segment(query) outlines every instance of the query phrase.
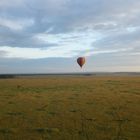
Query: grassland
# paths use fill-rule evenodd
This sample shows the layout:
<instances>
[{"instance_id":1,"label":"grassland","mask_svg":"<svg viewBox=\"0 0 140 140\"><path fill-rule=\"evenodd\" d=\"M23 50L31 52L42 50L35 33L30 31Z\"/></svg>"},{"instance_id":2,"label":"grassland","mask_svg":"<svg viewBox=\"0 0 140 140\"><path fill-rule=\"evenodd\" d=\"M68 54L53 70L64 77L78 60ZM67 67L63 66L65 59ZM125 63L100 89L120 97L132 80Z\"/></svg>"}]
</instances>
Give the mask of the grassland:
<instances>
[{"instance_id":1,"label":"grassland","mask_svg":"<svg viewBox=\"0 0 140 140\"><path fill-rule=\"evenodd\" d=\"M51 77L37 78L26 78L26 77L10 79L0 79L0 140L140 140L140 77L134 77L112 76L104 77L106 76L98 77L91 76L67 77L55 77Z\"/></svg>"}]
</instances>

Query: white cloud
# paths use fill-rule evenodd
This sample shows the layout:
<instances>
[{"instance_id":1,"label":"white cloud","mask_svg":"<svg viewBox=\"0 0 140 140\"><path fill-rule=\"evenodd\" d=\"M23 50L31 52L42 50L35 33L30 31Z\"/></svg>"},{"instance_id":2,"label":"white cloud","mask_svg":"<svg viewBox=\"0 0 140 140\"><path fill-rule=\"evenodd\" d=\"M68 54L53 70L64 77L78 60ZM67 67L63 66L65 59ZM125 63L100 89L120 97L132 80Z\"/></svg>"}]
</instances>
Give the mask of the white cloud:
<instances>
[{"instance_id":1,"label":"white cloud","mask_svg":"<svg viewBox=\"0 0 140 140\"><path fill-rule=\"evenodd\" d=\"M89 56L99 54L113 53L115 53L126 52L132 50L132 48L121 48L117 49L114 49L110 50L112 49L108 50L97 50L89 52L86 53L85 56Z\"/></svg>"},{"instance_id":2,"label":"white cloud","mask_svg":"<svg viewBox=\"0 0 140 140\"><path fill-rule=\"evenodd\" d=\"M3 57L8 58L14 58L33 59L48 58L59 57L64 58L69 57L80 56L78 55L87 56L91 56L97 54L116 53L122 52L126 52L134 49L132 48L126 48L124 47L116 49L117 48L110 48L106 49L98 48L92 45L93 44L101 40L104 36L104 35L96 31L92 30L87 30L83 31L76 31L68 33L54 34L49 33L48 31L45 33L38 34L33 37L36 41L37 40L42 43L47 44L56 44L55 46L51 47L43 47L37 48L29 47L31 48L26 47L22 48L18 47L2 46L0 47L0 51L6 52L4 56L3 54Z\"/></svg>"},{"instance_id":3,"label":"white cloud","mask_svg":"<svg viewBox=\"0 0 140 140\"><path fill-rule=\"evenodd\" d=\"M57 10L58 7L61 8L67 4L70 0L48 0L47 3L49 6L49 7L53 7L53 9L56 8Z\"/></svg>"},{"instance_id":4,"label":"white cloud","mask_svg":"<svg viewBox=\"0 0 140 140\"><path fill-rule=\"evenodd\" d=\"M40 40L40 42L48 43L49 44L54 44L52 43L58 44L59 48L62 51L66 49L68 51L84 51L93 49L93 46L91 46L92 43L97 41L103 38L104 36L104 35L98 32L91 30L87 30L83 31L76 31L68 33L54 34L50 34L47 32L48 33L39 34L33 37L35 38L39 40Z\"/></svg>"},{"instance_id":5,"label":"white cloud","mask_svg":"<svg viewBox=\"0 0 140 140\"><path fill-rule=\"evenodd\" d=\"M35 48L23 48L15 47L3 46L5 47L0 47L0 51L2 51L7 52L5 53L7 54L2 57L9 58L16 58L31 59L49 58L50 57L71 57L76 53L73 53L69 51L66 49L63 50L63 48L57 48L57 47L44 50L45 49Z\"/></svg>"},{"instance_id":6,"label":"white cloud","mask_svg":"<svg viewBox=\"0 0 140 140\"><path fill-rule=\"evenodd\" d=\"M132 32L134 32L140 29L140 26L135 26L137 27L131 26L133 27L126 27L126 30L131 33Z\"/></svg>"},{"instance_id":7,"label":"white cloud","mask_svg":"<svg viewBox=\"0 0 140 140\"><path fill-rule=\"evenodd\" d=\"M26 61L31 62L29 61L35 62L33 65L36 67L36 59L28 61L28 59L50 58L52 59L47 59L49 62L56 58L53 57L63 57L88 56L92 56L87 58L92 58L93 55L100 60L104 59L107 55L109 57L108 62L102 62L99 64L108 67L114 63L113 58L114 56L120 59L116 61L118 65L118 69L127 63L130 66L130 68L134 61L136 66L139 65L140 45L139 39L140 37L140 17L139 19L140 11L140 0L113 0L109 1L101 0L90 0L86 1L76 0L77 1L71 0L0 0L0 64L5 61L14 60L10 58L15 58L16 61L21 62L18 58L27 59ZM15 61L11 61L14 63L7 62L7 65L15 64ZM64 67L67 65L63 63ZM93 68L89 66L88 69ZM56 68L56 72L59 69L55 67ZM130 59L126 59L127 56ZM48 64L47 67L51 67ZM124 61L121 60L124 58ZM11 59L4 59L9 58Z\"/></svg>"},{"instance_id":8,"label":"white cloud","mask_svg":"<svg viewBox=\"0 0 140 140\"><path fill-rule=\"evenodd\" d=\"M0 7L8 7L6 8L11 7L15 7L23 4L24 0L9 0L11 1L7 0L0 0Z\"/></svg>"},{"instance_id":9,"label":"white cloud","mask_svg":"<svg viewBox=\"0 0 140 140\"><path fill-rule=\"evenodd\" d=\"M0 52L6 52L4 56L3 54L3 57L8 58L15 58L32 59L36 59L58 57L63 58L67 58L77 56L79 55L78 49L77 47L77 52L71 48L68 49L63 46L59 47L49 48L45 50L46 49L36 48L22 48L16 47L2 46L4 47L0 47ZM126 49L119 49L117 50L109 50L101 51L103 50L96 51L92 51L88 53L86 53L86 50L84 54L86 56L90 56L94 54L99 54L112 53L123 52L128 50Z\"/></svg>"},{"instance_id":10,"label":"white cloud","mask_svg":"<svg viewBox=\"0 0 140 140\"><path fill-rule=\"evenodd\" d=\"M34 21L35 20L29 19L15 19L17 20L12 19L0 18L0 25L3 26L7 27L12 30L21 30L29 26L33 25Z\"/></svg>"}]
</instances>

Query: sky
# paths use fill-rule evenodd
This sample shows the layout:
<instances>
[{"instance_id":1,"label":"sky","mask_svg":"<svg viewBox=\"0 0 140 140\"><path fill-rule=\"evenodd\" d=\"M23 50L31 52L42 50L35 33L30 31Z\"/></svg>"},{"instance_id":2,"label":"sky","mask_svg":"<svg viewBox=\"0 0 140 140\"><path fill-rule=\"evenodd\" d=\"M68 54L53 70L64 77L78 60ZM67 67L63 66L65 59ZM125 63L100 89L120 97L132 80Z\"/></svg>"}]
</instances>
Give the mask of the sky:
<instances>
[{"instance_id":1,"label":"sky","mask_svg":"<svg viewBox=\"0 0 140 140\"><path fill-rule=\"evenodd\" d=\"M0 74L11 73L44 73L91 72L140 72L140 4L140 0L0 0ZM77 65L76 59L82 56L86 58L86 63L82 69Z\"/></svg>"}]
</instances>

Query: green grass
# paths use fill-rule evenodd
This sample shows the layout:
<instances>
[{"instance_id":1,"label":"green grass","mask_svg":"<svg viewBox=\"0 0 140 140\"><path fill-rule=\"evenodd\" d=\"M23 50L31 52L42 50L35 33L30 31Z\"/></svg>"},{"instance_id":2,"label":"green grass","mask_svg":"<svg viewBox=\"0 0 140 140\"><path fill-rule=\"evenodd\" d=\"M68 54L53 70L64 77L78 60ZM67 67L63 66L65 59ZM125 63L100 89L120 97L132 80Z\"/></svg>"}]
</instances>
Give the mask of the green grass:
<instances>
[{"instance_id":1,"label":"green grass","mask_svg":"<svg viewBox=\"0 0 140 140\"><path fill-rule=\"evenodd\" d=\"M0 79L0 140L139 140L140 138L140 92L140 77L94 77L57 77L35 78L24 78L4 79Z\"/></svg>"}]
</instances>

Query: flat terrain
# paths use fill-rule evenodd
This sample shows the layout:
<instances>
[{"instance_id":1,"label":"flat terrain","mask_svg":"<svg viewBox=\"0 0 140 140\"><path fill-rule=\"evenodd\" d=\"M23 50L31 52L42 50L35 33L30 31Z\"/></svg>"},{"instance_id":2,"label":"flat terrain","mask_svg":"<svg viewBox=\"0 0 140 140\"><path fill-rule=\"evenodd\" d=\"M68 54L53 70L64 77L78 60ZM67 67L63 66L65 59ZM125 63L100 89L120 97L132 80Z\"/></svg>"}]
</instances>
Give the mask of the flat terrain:
<instances>
[{"instance_id":1,"label":"flat terrain","mask_svg":"<svg viewBox=\"0 0 140 140\"><path fill-rule=\"evenodd\" d=\"M50 76L46 77L40 77L36 78L30 77L26 77L6 79L0 79L0 140L140 140L140 77L132 76L94 76Z\"/></svg>"}]
</instances>

